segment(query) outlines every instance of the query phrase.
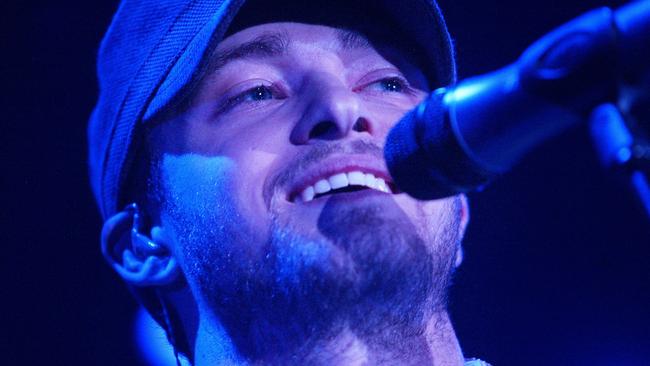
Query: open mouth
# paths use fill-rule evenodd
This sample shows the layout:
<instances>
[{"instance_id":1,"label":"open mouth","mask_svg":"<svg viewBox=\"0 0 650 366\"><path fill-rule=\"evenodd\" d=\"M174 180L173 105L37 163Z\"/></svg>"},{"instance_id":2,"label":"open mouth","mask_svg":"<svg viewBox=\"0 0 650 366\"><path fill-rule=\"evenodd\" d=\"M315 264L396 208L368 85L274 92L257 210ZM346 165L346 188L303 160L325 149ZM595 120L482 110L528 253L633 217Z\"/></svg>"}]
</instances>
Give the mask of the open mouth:
<instances>
[{"instance_id":1,"label":"open mouth","mask_svg":"<svg viewBox=\"0 0 650 366\"><path fill-rule=\"evenodd\" d=\"M296 203L306 203L325 196L340 193L348 193L371 189L388 194L393 194L398 193L392 182L388 181L384 178L378 177L374 174L360 171L352 171L345 173L337 173L325 178L319 180L314 183L293 192L290 196L290 201Z\"/></svg>"}]
</instances>

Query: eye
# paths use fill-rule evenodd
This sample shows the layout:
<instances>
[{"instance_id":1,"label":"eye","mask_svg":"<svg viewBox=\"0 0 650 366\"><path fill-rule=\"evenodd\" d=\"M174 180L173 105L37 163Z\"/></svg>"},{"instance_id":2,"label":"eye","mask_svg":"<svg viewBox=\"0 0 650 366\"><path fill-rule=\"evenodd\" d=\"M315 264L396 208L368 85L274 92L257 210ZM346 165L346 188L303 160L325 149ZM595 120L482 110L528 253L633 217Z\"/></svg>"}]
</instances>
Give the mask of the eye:
<instances>
[{"instance_id":1,"label":"eye","mask_svg":"<svg viewBox=\"0 0 650 366\"><path fill-rule=\"evenodd\" d=\"M250 89L235 97L238 101L245 102L256 102L264 100L273 99L273 93L270 88L264 85L260 85Z\"/></svg>"},{"instance_id":2,"label":"eye","mask_svg":"<svg viewBox=\"0 0 650 366\"><path fill-rule=\"evenodd\" d=\"M227 99L225 108L229 108L242 103L254 103L266 100L273 99L273 92L269 86L263 85L258 85L248 89L234 96Z\"/></svg>"},{"instance_id":3,"label":"eye","mask_svg":"<svg viewBox=\"0 0 650 366\"><path fill-rule=\"evenodd\" d=\"M377 82L381 88L385 91L392 92L402 92L406 89L407 85L405 85L405 81L397 77L393 77L389 78L383 79Z\"/></svg>"},{"instance_id":4,"label":"eye","mask_svg":"<svg viewBox=\"0 0 650 366\"><path fill-rule=\"evenodd\" d=\"M251 87L242 86L243 91L237 91L238 88L234 88L230 97L226 97L224 102L222 102L219 108L219 112L226 112L234 108L253 108L261 106L264 103L276 99L283 99L283 96L274 85L258 84Z\"/></svg>"},{"instance_id":5,"label":"eye","mask_svg":"<svg viewBox=\"0 0 650 366\"><path fill-rule=\"evenodd\" d=\"M360 89L364 90L379 93L393 93L406 94L411 93L412 89L407 81L403 78L399 76L388 76L371 82L367 84Z\"/></svg>"}]
</instances>

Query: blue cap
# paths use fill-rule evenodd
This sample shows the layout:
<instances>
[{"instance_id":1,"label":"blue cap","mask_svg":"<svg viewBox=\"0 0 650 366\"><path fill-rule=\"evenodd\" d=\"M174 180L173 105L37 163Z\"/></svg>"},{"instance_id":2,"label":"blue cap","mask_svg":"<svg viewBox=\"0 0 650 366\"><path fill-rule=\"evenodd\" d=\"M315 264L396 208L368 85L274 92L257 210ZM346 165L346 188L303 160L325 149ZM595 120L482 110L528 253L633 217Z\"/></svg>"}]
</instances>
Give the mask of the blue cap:
<instances>
[{"instance_id":1,"label":"blue cap","mask_svg":"<svg viewBox=\"0 0 650 366\"><path fill-rule=\"evenodd\" d=\"M208 51L222 39L233 19L243 5L245 0L122 0L99 49L97 70L100 89L98 102L90 118L88 129L90 178L94 194L104 219L109 217L125 204L124 189L136 151L142 142L142 127L155 115L171 103L191 81ZM455 83L455 66L452 44L443 18L434 0L349 0L344 3L360 5L377 10L399 27L400 31L420 46L427 66L426 73L436 87ZM264 11L268 12L269 4L287 4L291 1L268 1ZM327 0L320 3L332 3ZM312 1L312 5L320 2Z\"/></svg>"}]
</instances>

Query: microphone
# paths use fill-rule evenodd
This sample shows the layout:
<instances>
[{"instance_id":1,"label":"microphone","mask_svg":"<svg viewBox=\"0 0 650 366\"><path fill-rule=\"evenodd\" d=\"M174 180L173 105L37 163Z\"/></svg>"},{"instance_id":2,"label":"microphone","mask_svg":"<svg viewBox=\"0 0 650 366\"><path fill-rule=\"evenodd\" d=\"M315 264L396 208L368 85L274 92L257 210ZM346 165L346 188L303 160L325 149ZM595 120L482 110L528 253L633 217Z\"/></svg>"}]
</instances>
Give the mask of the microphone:
<instances>
[{"instance_id":1,"label":"microphone","mask_svg":"<svg viewBox=\"0 0 650 366\"><path fill-rule=\"evenodd\" d=\"M559 27L536 42L514 63L494 72L465 80L454 86L436 90L423 102L405 115L389 133L384 152L389 171L398 188L416 198L424 200L441 198L478 189L511 168L529 151L546 140L587 119L594 108L604 103L619 99L621 83L637 81L650 74L650 0L643 0L631 3L617 10L602 8L591 11Z\"/></svg>"}]
</instances>

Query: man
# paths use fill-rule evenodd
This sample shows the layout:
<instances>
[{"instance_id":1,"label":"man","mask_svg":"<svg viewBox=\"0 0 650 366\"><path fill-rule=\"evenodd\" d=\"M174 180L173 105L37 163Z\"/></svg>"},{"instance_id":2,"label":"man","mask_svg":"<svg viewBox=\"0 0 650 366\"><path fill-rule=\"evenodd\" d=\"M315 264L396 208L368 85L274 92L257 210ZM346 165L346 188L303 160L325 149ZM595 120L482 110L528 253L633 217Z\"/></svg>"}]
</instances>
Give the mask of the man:
<instances>
[{"instance_id":1,"label":"man","mask_svg":"<svg viewBox=\"0 0 650 366\"><path fill-rule=\"evenodd\" d=\"M91 179L105 221L101 249L109 262L166 331L174 349L196 365L474 365L483 363L464 359L446 310L446 293L453 272L462 260L461 240L469 218L464 196L422 203L402 193L392 183L382 158L382 147L388 131L402 115L416 106L432 89L454 82L453 55L444 22L435 3L417 0L402 2L381 1L325 2L307 5L287 2L235 1L123 1L100 50L98 71L102 90L89 127Z\"/></svg>"}]
</instances>

